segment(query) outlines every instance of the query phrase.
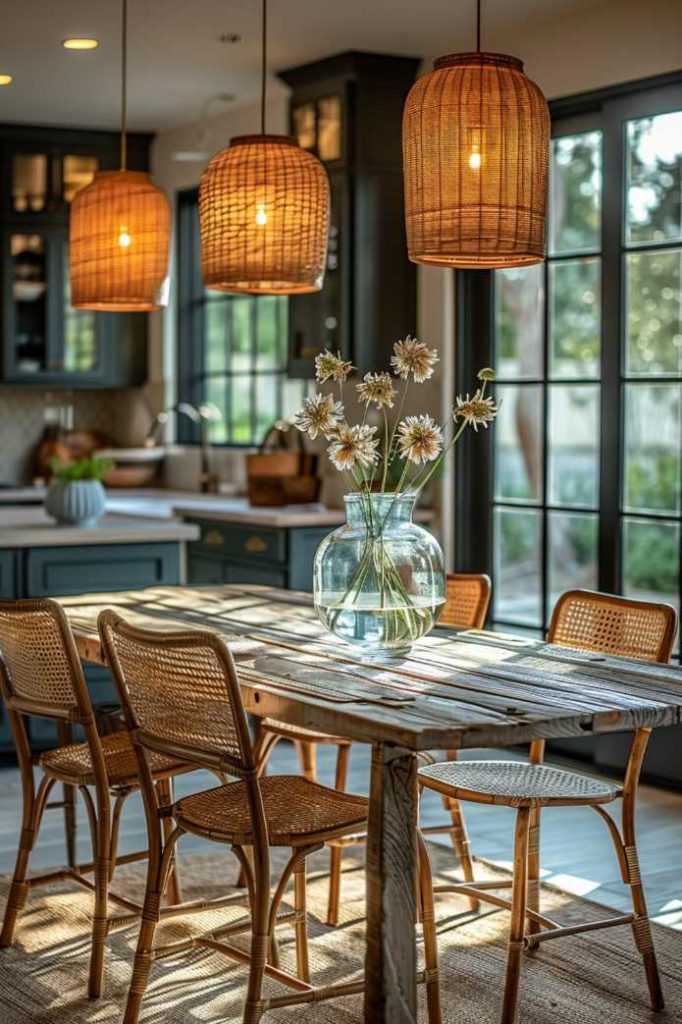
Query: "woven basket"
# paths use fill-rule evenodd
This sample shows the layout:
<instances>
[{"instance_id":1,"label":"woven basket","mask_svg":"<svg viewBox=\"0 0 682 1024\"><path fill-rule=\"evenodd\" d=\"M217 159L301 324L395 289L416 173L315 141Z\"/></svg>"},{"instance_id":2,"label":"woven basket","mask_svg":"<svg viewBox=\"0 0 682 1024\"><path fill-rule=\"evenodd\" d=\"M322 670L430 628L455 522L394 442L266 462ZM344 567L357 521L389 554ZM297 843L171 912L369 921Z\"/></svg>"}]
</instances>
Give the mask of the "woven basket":
<instances>
[{"instance_id":1,"label":"woven basket","mask_svg":"<svg viewBox=\"0 0 682 1024\"><path fill-rule=\"evenodd\" d=\"M258 453L247 456L248 497L251 504L257 506L280 506L290 504L316 503L319 495L320 481L316 473L317 457L305 452L301 435L297 431L298 451L292 451L286 448L286 441L282 432L273 427L266 436ZM267 450L275 441L277 445L276 450Z\"/></svg>"}]
</instances>

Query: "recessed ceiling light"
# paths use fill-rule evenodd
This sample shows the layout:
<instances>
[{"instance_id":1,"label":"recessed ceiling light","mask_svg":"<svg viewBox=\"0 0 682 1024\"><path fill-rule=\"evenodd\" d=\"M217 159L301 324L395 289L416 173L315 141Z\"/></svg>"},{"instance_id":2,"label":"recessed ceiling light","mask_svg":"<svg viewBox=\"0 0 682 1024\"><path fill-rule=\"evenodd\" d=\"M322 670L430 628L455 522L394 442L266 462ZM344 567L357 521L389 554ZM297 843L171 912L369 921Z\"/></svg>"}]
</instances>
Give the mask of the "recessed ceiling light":
<instances>
[{"instance_id":1,"label":"recessed ceiling light","mask_svg":"<svg viewBox=\"0 0 682 1024\"><path fill-rule=\"evenodd\" d=\"M11 84L14 80L11 74L2 73L0 76L0 86L7 86Z\"/></svg>"},{"instance_id":2,"label":"recessed ceiling light","mask_svg":"<svg viewBox=\"0 0 682 1024\"><path fill-rule=\"evenodd\" d=\"M62 44L63 48L73 50L89 50L97 48L100 41L94 38L82 37L75 37L63 40Z\"/></svg>"}]
</instances>

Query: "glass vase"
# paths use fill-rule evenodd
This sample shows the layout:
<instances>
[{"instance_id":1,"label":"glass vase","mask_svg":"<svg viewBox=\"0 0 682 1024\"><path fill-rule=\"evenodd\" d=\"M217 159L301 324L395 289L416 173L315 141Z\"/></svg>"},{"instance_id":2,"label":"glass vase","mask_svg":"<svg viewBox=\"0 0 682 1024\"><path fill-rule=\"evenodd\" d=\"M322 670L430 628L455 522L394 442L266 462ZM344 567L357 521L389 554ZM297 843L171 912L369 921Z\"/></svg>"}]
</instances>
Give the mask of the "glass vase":
<instances>
[{"instance_id":1,"label":"glass vase","mask_svg":"<svg viewBox=\"0 0 682 1024\"><path fill-rule=\"evenodd\" d=\"M417 495L409 493L351 494L345 497L347 523L325 538L317 549L314 565L314 602L318 617L335 636L357 646L365 656L379 659L407 654L414 642L431 630L445 599L445 582L442 551L434 536L412 520Z\"/></svg>"}]
</instances>

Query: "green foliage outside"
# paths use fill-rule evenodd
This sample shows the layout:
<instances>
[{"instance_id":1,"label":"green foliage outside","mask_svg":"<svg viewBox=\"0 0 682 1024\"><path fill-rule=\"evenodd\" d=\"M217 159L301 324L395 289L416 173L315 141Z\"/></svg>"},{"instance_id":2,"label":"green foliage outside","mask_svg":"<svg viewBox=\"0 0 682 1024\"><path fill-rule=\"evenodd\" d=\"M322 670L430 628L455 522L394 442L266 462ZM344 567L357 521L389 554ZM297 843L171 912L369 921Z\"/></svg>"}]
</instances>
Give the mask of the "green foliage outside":
<instances>
[{"instance_id":1,"label":"green foliage outside","mask_svg":"<svg viewBox=\"0 0 682 1024\"><path fill-rule=\"evenodd\" d=\"M543 367L543 275L536 266L496 273L496 368L506 368L509 380L547 376L553 381L568 376L587 379L600 377L601 209L602 177L600 132L555 139L553 147L547 305L549 309L548 367ZM627 186L624 269L623 370L629 377L681 377L682 368L682 112L632 121L627 127ZM631 384L625 391L627 429L623 500L626 508L679 515L681 479L680 451L673 441L658 439L655 422L671 424L679 414L682 384L644 396ZM673 523L628 520L622 525L623 583L625 591L675 596L679 589L680 530ZM561 446L555 443L550 451L552 498L569 505L596 502L594 460L589 450L565 443L571 436L569 423ZM539 519L525 513L505 513L500 519L500 561L511 572L537 563L541 556ZM525 420L525 436L498 437L497 490L507 498L528 498L524 465L537 430L529 413ZM550 532L551 549L567 572L597 559L594 519L567 515ZM522 384L508 396L518 410L530 396ZM659 251L646 248L650 245L680 239L680 246ZM585 418L577 406L571 415ZM594 440L598 446L598 421Z\"/></svg>"}]
</instances>

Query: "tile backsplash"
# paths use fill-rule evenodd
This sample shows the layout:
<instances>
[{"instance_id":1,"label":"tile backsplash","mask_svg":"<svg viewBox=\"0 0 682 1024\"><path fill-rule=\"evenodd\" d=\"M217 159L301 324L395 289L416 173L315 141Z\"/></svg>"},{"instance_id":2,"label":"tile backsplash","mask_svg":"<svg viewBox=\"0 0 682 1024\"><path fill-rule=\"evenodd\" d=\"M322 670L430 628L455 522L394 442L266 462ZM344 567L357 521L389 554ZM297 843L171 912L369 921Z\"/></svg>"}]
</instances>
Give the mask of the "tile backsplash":
<instances>
[{"instance_id":1,"label":"tile backsplash","mask_svg":"<svg viewBox=\"0 0 682 1024\"><path fill-rule=\"evenodd\" d=\"M31 483L33 454L43 432L48 411L60 407L73 407L73 428L78 429L94 429L109 435L114 442L119 441L120 423L125 421L125 411L122 407L125 400L125 393L114 391L45 391L15 390L2 388L0 392L0 484L16 485Z\"/></svg>"}]
</instances>

